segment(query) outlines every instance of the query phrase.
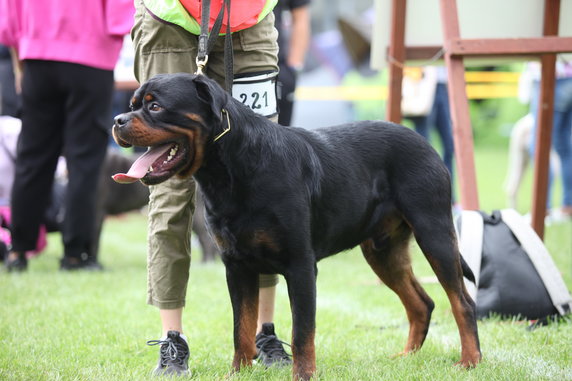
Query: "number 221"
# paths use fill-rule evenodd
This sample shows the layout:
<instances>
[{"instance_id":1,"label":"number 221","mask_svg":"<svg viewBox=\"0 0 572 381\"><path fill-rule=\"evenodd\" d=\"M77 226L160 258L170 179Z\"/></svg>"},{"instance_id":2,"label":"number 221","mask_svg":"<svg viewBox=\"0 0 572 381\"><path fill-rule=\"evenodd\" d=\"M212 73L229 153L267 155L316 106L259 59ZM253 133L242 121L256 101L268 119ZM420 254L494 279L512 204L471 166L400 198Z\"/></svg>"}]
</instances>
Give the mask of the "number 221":
<instances>
[{"instance_id":1,"label":"number 221","mask_svg":"<svg viewBox=\"0 0 572 381\"><path fill-rule=\"evenodd\" d=\"M253 92L251 95L252 100L252 104L251 105L247 104L248 99L248 95L242 92L239 96L242 103L248 106L252 109L259 109L263 107L268 107L268 96L267 92L263 92L262 96L257 92ZM260 104L264 102L264 105Z\"/></svg>"}]
</instances>

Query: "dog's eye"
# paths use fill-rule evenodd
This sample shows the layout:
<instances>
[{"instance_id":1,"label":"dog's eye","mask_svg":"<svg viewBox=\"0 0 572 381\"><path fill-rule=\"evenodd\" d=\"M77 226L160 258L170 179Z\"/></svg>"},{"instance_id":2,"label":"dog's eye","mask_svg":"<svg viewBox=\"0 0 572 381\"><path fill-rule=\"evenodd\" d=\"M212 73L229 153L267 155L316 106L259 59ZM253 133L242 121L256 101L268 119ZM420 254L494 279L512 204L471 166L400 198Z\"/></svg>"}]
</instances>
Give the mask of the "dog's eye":
<instances>
[{"instance_id":1,"label":"dog's eye","mask_svg":"<svg viewBox=\"0 0 572 381\"><path fill-rule=\"evenodd\" d=\"M158 103L154 102L148 106L148 110L151 111L155 112L163 110L162 109L162 108Z\"/></svg>"}]
</instances>

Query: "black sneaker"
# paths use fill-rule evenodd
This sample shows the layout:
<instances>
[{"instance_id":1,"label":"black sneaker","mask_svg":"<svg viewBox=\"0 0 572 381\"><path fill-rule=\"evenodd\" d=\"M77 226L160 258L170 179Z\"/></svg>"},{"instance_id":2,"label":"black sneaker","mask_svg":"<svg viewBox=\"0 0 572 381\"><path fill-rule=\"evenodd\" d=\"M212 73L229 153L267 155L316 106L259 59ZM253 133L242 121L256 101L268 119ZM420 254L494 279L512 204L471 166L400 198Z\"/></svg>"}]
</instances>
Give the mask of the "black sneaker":
<instances>
[{"instance_id":1,"label":"black sneaker","mask_svg":"<svg viewBox=\"0 0 572 381\"><path fill-rule=\"evenodd\" d=\"M25 253L13 252L8 254L5 260L5 266L7 271L10 272L14 271L15 272L23 272L27 270L27 265L28 265Z\"/></svg>"},{"instance_id":2,"label":"black sneaker","mask_svg":"<svg viewBox=\"0 0 572 381\"><path fill-rule=\"evenodd\" d=\"M274 366L289 366L292 362L291 357L284 349L283 344L288 345L288 344L278 339L275 332L273 323L264 323L262 326L262 330L256 337L256 344L257 354L255 359L267 367Z\"/></svg>"},{"instance_id":3,"label":"black sneaker","mask_svg":"<svg viewBox=\"0 0 572 381\"><path fill-rule=\"evenodd\" d=\"M65 271L81 270L88 271L103 271L103 266L98 262L94 259L90 257L84 258L80 258L64 256L60 262L60 270Z\"/></svg>"},{"instance_id":4,"label":"black sneaker","mask_svg":"<svg viewBox=\"0 0 572 381\"><path fill-rule=\"evenodd\" d=\"M153 340L147 341L147 345L161 345L160 350L160 356L158 364L153 373L154 375L161 376L180 376L189 375L188 363L189 353L189 349L186 340L182 337L178 331L168 331L166 340Z\"/></svg>"}]
</instances>

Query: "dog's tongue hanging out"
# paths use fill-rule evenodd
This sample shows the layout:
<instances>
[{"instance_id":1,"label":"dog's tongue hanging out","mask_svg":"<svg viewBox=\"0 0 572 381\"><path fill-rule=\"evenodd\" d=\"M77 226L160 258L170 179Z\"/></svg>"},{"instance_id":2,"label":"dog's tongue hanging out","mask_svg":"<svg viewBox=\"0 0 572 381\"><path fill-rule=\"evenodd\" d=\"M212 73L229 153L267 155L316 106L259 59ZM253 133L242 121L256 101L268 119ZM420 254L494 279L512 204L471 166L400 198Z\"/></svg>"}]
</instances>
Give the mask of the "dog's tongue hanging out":
<instances>
[{"instance_id":1,"label":"dog's tongue hanging out","mask_svg":"<svg viewBox=\"0 0 572 381\"><path fill-rule=\"evenodd\" d=\"M170 149L170 144L166 144L158 147L151 148L135 161L127 173L119 173L112 176L113 180L119 183L127 184L132 183L144 177L154 162L162 155Z\"/></svg>"}]
</instances>

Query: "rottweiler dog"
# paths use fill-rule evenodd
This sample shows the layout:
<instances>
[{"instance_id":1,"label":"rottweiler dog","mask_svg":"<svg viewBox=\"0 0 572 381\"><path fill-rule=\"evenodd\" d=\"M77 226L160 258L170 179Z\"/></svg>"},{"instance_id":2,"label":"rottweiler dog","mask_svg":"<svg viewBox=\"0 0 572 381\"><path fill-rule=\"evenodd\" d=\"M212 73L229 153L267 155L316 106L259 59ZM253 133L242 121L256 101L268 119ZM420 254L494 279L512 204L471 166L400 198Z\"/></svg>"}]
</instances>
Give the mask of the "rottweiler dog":
<instances>
[{"instance_id":1,"label":"rottweiler dog","mask_svg":"<svg viewBox=\"0 0 572 381\"><path fill-rule=\"evenodd\" d=\"M405 307L410 326L409 335L403 354L420 349L427 334L434 304L413 275L408 242L414 236L448 296L460 335L462 349L459 364L465 367L475 366L481 358L474 303L465 289L463 277L474 280L472 272L460 255L451 212L451 186L449 174L437 153L424 138L412 130L396 124L379 121L364 121L315 130L280 126L257 114L225 92L216 82L204 76L179 73L157 75L141 86L132 97L132 112L116 116L113 134L118 144L125 147L132 145L153 147L127 173L114 176L117 182L132 182L139 179L145 184L157 184L173 176L193 176L203 192L209 226L221 248L234 317L234 371L251 364L254 357L258 299L258 273L282 274L286 280L292 311L293 378L306 380L315 373L315 329L317 261L359 245L367 262L380 279L398 295Z\"/></svg>"}]
</instances>

